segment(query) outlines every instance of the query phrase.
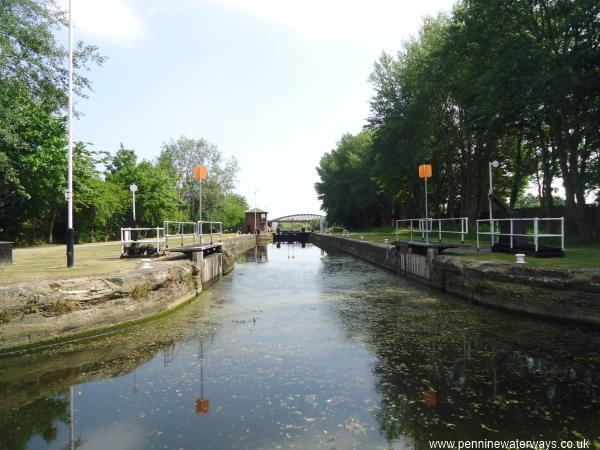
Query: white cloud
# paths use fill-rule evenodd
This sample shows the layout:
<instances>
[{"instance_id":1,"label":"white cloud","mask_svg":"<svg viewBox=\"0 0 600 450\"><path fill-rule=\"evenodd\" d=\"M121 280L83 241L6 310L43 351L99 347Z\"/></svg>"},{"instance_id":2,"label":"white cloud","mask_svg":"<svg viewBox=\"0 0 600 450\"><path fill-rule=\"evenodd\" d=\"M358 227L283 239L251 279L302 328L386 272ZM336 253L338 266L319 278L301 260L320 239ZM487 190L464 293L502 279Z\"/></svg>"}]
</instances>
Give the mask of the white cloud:
<instances>
[{"instance_id":1,"label":"white cloud","mask_svg":"<svg viewBox=\"0 0 600 450\"><path fill-rule=\"evenodd\" d=\"M271 22L288 26L309 35L338 34L344 34L367 29L376 29L382 31L403 33L407 29L414 30L415 23L420 23L422 17L426 15L433 15L441 11L448 11L452 6L455 0L423 0L417 1L407 0L313 0L292 1L288 0L214 0L222 3L231 8L240 10Z\"/></svg>"},{"instance_id":2,"label":"white cloud","mask_svg":"<svg viewBox=\"0 0 600 450\"><path fill-rule=\"evenodd\" d=\"M139 19L140 13L135 11L126 0L72 0L73 20L75 32L97 40L109 41L131 47L145 35L145 28ZM63 10L68 10L68 0L61 0L59 4Z\"/></svg>"}]
</instances>

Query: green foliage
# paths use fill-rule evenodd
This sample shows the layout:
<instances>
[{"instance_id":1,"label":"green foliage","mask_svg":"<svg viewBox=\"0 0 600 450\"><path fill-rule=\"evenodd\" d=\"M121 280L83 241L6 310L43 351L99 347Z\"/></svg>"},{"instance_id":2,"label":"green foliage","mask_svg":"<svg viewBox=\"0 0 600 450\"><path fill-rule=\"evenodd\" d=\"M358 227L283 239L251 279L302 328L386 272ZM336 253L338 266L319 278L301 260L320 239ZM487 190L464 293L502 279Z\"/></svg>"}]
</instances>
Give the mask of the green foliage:
<instances>
[{"instance_id":1,"label":"green foliage","mask_svg":"<svg viewBox=\"0 0 600 450\"><path fill-rule=\"evenodd\" d=\"M56 9L52 2L31 0L3 0L0 9L0 112L0 239L35 242L41 233L52 241L52 229L57 218L59 206L64 204L66 161L65 153L66 137L64 110L67 104L66 85L67 76L66 51L56 40L55 32L65 25L64 14ZM76 68L86 67L91 62L102 63L103 58L98 55L96 48L79 43L75 55ZM75 74L75 91L84 97L91 84L78 70Z\"/></svg>"},{"instance_id":2,"label":"green foliage","mask_svg":"<svg viewBox=\"0 0 600 450\"><path fill-rule=\"evenodd\" d=\"M380 213L385 205L385 198L380 194L377 182L373 177L373 168L374 156L372 142L372 133L367 130L355 136L346 133L338 143L336 148L322 157L317 171L321 179L315 186L319 198L323 203L323 207L327 212L327 219L332 223L346 224L355 227L362 227L380 224Z\"/></svg>"},{"instance_id":3,"label":"green foliage","mask_svg":"<svg viewBox=\"0 0 600 450\"><path fill-rule=\"evenodd\" d=\"M158 161L158 165L173 173L176 178L179 196L187 210L187 217L193 220L199 220L199 212L198 208L199 202L200 188L202 192L202 220L209 221L222 221L227 195L232 193L235 183L235 178L239 169L237 161L232 157L223 163L221 153L215 145L203 139L194 140L183 136L176 140L172 140L164 146ZM208 178L200 184L193 176L193 169L195 165L205 165L208 170Z\"/></svg>"},{"instance_id":4,"label":"green foliage","mask_svg":"<svg viewBox=\"0 0 600 450\"><path fill-rule=\"evenodd\" d=\"M224 229L229 230L240 230L244 222L245 216L244 212L249 208L248 204L245 198L238 194L233 193L229 194L226 194L223 203L222 218Z\"/></svg>"},{"instance_id":5,"label":"green foliage","mask_svg":"<svg viewBox=\"0 0 600 450\"><path fill-rule=\"evenodd\" d=\"M63 239L67 221L65 197L67 166L66 152L67 52L55 39L55 34L66 25L65 14L56 8L54 2L43 0L0 0L0 239L24 243L51 242ZM223 163L217 147L202 139L194 140L183 137L166 145L157 162L139 161L135 151L121 145L115 155L93 151L90 144L76 143L74 150L74 201L76 241L118 239L120 227L132 225L132 197L128 187L134 182L138 187L136 198L136 225L147 227L161 226L164 220L197 220L199 186L191 176L193 165L204 160L209 168L209 178L203 185L203 219L221 221L225 217L226 226L234 228L241 222L240 205L246 205L244 198L232 194L238 166L234 158ZM75 53L75 93L84 97L91 86L89 80L82 75L82 69L93 63L101 64L104 60L95 47L78 43ZM105 169L102 174L97 170L103 165Z\"/></svg>"},{"instance_id":6,"label":"green foliage","mask_svg":"<svg viewBox=\"0 0 600 450\"><path fill-rule=\"evenodd\" d=\"M374 89L368 126L371 133L371 144L361 152L362 169L370 183L353 180L351 157L342 157L343 149L324 156L318 169L321 179L317 189L329 218L346 226L366 225L354 217L369 213L371 224L383 223L393 219L423 216L423 182L417 178L417 165L425 163L433 164L433 176L429 181L429 216L478 218L487 216L488 162L497 158L502 166L494 172L494 191L514 207L531 180L540 185L540 204L549 217L555 204L552 182L562 178L570 218L582 236L594 238L593 230L585 219L585 193L600 189L600 85L597 81L600 68L600 3L590 0L501 1L471 0L458 3L450 15L426 19L418 36L406 42L396 57L384 53L375 64L370 80ZM365 212L365 196L376 204L375 211Z\"/></svg>"}]
</instances>

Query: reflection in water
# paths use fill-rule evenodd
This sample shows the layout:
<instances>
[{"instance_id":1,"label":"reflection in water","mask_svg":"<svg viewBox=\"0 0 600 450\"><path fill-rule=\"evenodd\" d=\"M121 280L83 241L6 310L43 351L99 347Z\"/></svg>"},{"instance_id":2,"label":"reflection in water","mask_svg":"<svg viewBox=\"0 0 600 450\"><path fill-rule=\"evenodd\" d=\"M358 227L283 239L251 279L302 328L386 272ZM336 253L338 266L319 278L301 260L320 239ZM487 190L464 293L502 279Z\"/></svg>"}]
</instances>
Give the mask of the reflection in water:
<instances>
[{"instance_id":1,"label":"reflection in water","mask_svg":"<svg viewBox=\"0 0 600 450\"><path fill-rule=\"evenodd\" d=\"M199 362L200 360L200 397L196 401L196 412L199 414L205 414L209 412L209 399L204 397L204 378L203 363L204 357L203 346L203 342L200 340Z\"/></svg>"},{"instance_id":2,"label":"reflection in water","mask_svg":"<svg viewBox=\"0 0 600 450\"><path fill-rule=\"evenodd\" d=\"M236 262L241 263L251 262L258 263L264 263L268 262L268 244L257 244L254 248L249 250L236 258Z\"/></svg>"},{"instance_id":3,"label":"reflection in water","mask_svg":"<svg viewBox=\"0 0 600 450\"><path fill-rule=\"evenodd\" d=\"M40 436L47 445L57 440L58 431L57 427L59 422L69 424L69 397L67 392L63 391L48 397L35 400L18 408L0 413L0 448L19 450L27 448L30 440L35 436Z\"/></svg>"},{"instance_id":4,"label":"reflection in water","mask_svg":"<svg viewBox=\"0 0 600 450\"><path fill-rule=\"evenodd\" d=\"M592 439L600 446L600 337L595 331L514 316L474 306L429 290L348 256L285 244L282 248L255 249L240 260L265 264L242 264L195 302L168 316L117 334L28 355L0 358L0 448L199 448L427 448L431 439Z\"/></svg>"}]
</instances>

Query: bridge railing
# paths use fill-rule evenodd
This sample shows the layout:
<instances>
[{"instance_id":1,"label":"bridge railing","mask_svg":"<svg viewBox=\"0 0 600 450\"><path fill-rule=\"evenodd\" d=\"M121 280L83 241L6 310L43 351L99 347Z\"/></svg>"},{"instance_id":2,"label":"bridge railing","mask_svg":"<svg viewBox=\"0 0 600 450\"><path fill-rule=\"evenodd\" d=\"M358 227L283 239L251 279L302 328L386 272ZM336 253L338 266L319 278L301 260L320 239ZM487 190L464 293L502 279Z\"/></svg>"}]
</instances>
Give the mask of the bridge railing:
<instances>
[{"instance_id":1,"label":"bridge railing","mask_svg":"<svg viewBox=\"0 0 600 450\"><path fill-rule=\"evenodd\" d=\"M180 240L180 245L184 245L186 239L191 239L194 244L198 235L197 230L197 222L173 221L163 221L163 231L165 248L169 248L169 241L175 239Z\"/></svg>"},{"instance_id":2,"label":"bridge railing","mask_svg":"<svg viewBox=\"0 0 600 450\"><path fill-rule=\"evenodd\" d=\"M212 244L216 238L216 242L222 242L223 230L223 222L201 221L197 221L197 232L200 239L200 244L204 243L203 239L205 234L206 235L210 236L210 243Z\"/></svg>"}]
</instances>

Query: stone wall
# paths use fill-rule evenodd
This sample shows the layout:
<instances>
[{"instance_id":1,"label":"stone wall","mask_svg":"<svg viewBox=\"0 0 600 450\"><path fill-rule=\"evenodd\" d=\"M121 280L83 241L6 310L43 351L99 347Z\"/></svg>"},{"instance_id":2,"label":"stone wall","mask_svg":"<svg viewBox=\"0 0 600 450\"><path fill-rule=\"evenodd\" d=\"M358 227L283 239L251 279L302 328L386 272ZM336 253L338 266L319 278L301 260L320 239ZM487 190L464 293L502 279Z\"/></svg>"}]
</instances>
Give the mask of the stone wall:
<instances>
[{"instance_id":1,"label":"stone wall","mask_svg":"<svg viewBox=\"0 0 600 450\"><path fill-rule=\"evenodd\" d=\"M548 268L468 258L467 256L451 256L434 254L430 251L427 255L409 255L389 245L319 234L312 234L311 242L322 247L340 250L400 274L409 276L423 283L465 299L489 306L545 318L583 323L600 326L600 270L577 270ZM409 269L414 264L418 264L418 270ZM427 269L421 268L424 263Z\"/></svg>"},{"instance_id":2,"label":"stone wall","mask_svg":"<svg viewBox=\"0 0 600 450\"><path fill-rule=\"evenodd\" d=\"M419 254L413 253L413 249L406 246L398 248L391 245L352 239L317 233L310 234L310 242L320 246L334 248L366 260L372 263L406 276L428 282L430 279L430 272L431 262L437 253L437 249L428 249L426 254Z\"/></svg>"},{"instance_id":3,"label":"stone wall","mask_svg":"<svg viewBox=\"0 0 600 450\"><path fill-rule=\"evenodd\" d=\"M432 281L433 285L455 295L481 304L542 317L596 325L600 325L600 270L578 270L540 267L527 265L486 261L458 256L448 256L440 255L433 260L432 271L435 277Z\"/></svg>"},{"instance_id":4,"label":"stone wall","mask_svg":"<svg viewBox=\"0 0 600 450\"><path fill-rule=\"evenodd\" d=\"M211 255L209 264L200 265L185 259L152 260L150 269L138 269L116 274L60 280L51 280L29 284L25 283L0 287L0 351L9 348L24 346L33 346L50 341L98 333L112 327L128 325L174 309L193 299L202 292L201 271L210 272L204 279L218 279L213 272L226 264L228 271L232 271L234 258L255 245L256 240L254 234L230 238L223 243L223 254Z\"/></svg>"}]
</instances>

